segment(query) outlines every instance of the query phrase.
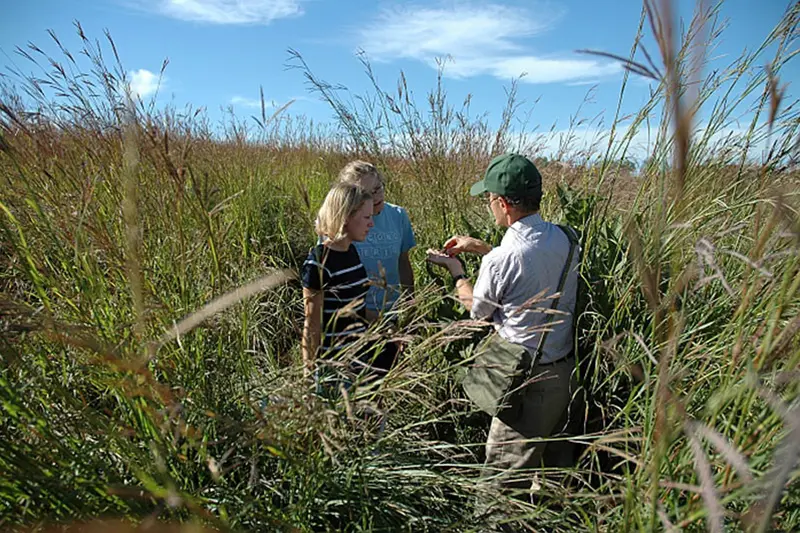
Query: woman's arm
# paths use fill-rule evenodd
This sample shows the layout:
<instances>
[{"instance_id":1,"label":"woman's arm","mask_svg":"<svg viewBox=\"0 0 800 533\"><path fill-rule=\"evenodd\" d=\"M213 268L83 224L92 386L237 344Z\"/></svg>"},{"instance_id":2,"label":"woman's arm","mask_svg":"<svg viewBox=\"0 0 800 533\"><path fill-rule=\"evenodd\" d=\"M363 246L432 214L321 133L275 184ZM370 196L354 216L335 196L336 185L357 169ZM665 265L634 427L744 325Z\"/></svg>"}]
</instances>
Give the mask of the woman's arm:
<instances>
[{"instance_id":1,"label":"woman's arm","mask_svg":"<svg viewBox=\"0 0 800 533\"><path fill-rule=\"evenodd\" d=\"M407 291L414 292L414 275L408 252L404 252L400 254L398 266L399 268L399 278L402 289Z\"/></svg>"},{"instance_id":2,"label":"woman's arm","mask_svg":"<svg viewBox=\"0 0 800 533\"><path fill-rule=\"evenodd\" d=\"M365 317L368 323L373 323L379 319L380 315L377 311L370 309L366 308L368 309L365 309Z\"/></svg>"},{"instance_id":3,"label":"woman's arm","mask_svg":"<svg viewBox=\"0 0 800 533\"><path fill-rule=\"evenodd\" d=\"M321 340L321 320L323 305L323 291L306 288L303 289L304 311L304 325L301 343L304 371L309 375L313 370L317 352Z\"/></svg>"}]
</instances>

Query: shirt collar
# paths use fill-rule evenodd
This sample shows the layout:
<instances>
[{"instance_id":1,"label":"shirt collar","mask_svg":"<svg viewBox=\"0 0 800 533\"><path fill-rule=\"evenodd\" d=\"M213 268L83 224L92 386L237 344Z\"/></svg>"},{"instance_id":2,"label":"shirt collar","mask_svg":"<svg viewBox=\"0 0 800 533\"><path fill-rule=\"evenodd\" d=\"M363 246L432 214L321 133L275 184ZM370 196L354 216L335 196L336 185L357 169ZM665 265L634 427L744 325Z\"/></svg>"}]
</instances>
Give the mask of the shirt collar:
<instances>
[{"instance_id":1,"label":"shirt collar","mask_svg":"<svg viewBox=\"0 0 800 533\"><path fill-rule=\"evenodd\" d=\"M544 221L538 213L528 215L518 220L510 226L503 237L501 244L505 244L510 242L514 239L520 238L521 235L526 234L534 228L544 223Z\"/></svg>"},{"instance_id":2,"label":"shirt collar","mask_svg":"<svg viewBox=\"0 0 800 533\"><path fill-rule=\"evenodd\" d=\"M380 213L377 215L373 215L373 221L377 220L375 219L383 218L383 217L386 212L387 208L389 204L384 199L384 206Z\"/></svg>"},{"instance_id":3,"label":"shirt collar","mask_svg":"<svg viewBox=\"0 0 800 533\"><path fill-rule=\"evenodd\" d=\"M526 227L535 227L539 225L544 223L544 222L539 213L533 213L535 214L528 215L518 220L511 225L511 228L518 230L520 230Z\"/></svg>"}]
</instances>

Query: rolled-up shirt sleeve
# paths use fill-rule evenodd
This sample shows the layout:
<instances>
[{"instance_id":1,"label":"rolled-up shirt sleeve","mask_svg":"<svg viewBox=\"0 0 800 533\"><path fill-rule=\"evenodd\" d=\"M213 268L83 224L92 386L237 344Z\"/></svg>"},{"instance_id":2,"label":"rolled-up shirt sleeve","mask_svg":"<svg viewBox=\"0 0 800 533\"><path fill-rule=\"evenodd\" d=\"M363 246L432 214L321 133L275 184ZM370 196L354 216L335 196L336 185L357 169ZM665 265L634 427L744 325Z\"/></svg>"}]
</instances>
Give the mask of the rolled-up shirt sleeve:
<instances>
[{"instance_id":1,"label":"rolled-up shirt sleeve","mask_svg":"<svg viewBox=\"0 0 800 533\"><path fill-rule=\"evenodd\" d=\"M487 254L482 260L476 281L473 287L473 300L471 312L471 317L476 320L486 320L490 319L499 306L504 290L497 266L494 262L492 254Z\"/></svg>"}]
</instances>

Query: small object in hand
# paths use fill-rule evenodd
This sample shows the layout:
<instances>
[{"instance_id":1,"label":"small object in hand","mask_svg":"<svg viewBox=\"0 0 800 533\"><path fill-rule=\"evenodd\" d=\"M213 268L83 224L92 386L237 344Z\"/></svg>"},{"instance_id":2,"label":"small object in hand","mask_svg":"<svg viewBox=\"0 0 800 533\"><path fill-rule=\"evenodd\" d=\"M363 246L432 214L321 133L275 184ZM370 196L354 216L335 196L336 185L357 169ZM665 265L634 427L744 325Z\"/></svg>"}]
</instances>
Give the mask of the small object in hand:
<instances>
[{"instance_id":1,"label":"small object in hand","mask_svg":"<svg viewBox=\"0 0 800 533\"><path fill-rule=\"evenodd\" d=\"M433 263L438 264L443 264L449 259L451 259L451 256L442 250L428 249L427 252L427 260Z\"/></svg>"}]
</instances>

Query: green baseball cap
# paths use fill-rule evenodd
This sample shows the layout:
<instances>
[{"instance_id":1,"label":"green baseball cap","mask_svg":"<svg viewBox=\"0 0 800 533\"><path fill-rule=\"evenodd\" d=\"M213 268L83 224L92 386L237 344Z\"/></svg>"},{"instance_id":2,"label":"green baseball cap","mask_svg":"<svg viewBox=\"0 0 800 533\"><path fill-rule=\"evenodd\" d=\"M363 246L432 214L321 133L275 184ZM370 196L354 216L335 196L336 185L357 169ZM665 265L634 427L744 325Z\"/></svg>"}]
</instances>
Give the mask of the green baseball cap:
<instances>
[{"instance_id":1,"label":"green baseball cap","mask_svg":"<svg viewBox=\"0 0 800 533\"><path fill-rule=\"evenodd\" d=\"M470 192L473 197L489 192L503 196L520 197L533 197L542 194L542 179L538 170L532 162L522 155L516 154L504 154L494 158L490 163L485 173L484 179L474 184L471 188Z\"/></svg>"}]
</instances>

